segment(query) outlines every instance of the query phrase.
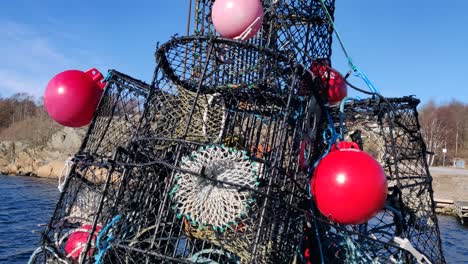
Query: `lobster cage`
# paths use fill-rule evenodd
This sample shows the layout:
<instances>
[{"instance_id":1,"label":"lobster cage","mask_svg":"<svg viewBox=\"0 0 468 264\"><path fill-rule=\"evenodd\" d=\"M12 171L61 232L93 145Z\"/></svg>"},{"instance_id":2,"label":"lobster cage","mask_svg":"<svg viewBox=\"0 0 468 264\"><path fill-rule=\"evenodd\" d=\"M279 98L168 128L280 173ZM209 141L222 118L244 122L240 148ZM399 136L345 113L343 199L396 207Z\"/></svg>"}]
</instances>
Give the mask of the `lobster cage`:
<instances>
[{"instance_id":1,"label":"lobster cage","mask_svg":"<svg viewBox=\"0 0 468 264\"><path fill-rule=\"evenodd\" d=\"M329 18L325 11L324 7L333 18L335 8L334 5L335 0L327 0L323 2L319 0L263 0L264 13L262 27L256 35L256 36L249 40L250 43L294 56L297 62L307 66L311 66L312 60L321 59L329 60L331 55L331 49L333 29L329 22ZM214 1L210 0L196 0L192 11L194 19L193 20L192 33L197 36L211 36L216 34L211 18L211 12Z\"/></svg>"},{"instance_id":2,"label":"lobster cage","mask_svg":"<svg viewBox=\"0 0 468 264\"><path fill-rule=\"evenodd\" d=\"M76 261L80 259L80 253L84 251L83 246L75 247L75 251L66 249L66 245L71 236L76 238L79 233L83 236L95 237L102 225L112 215L111 210L114 206L117 195L117 188L122 170L115 169L110 161L114 160L120 146L125 146L136 131L144 108L144 103L149 91L149 85L111 69L106 79L107 83L104 93L79 151L72 160L72 164L68 171L61 195L53 215L43 235L41 243L42 247L30 258L38 264L40 259L50 262L54 260L60 263L72 259ZM94 252L95 242L91 242L88 251Z\"/></svg>"},{"instance_id":3,"label":"lobster cage","mask_svg":"<svg viewBox=\"0 0 468 264\"><path fill-rule=\"evenodd\" d=\"M337 109L331 112L336 130L342 129L346 141L354 141L365 151L373 156L382 166L385 170L388 183L388 194L385 208L365 224L359 225L339 225L331 222L324 216L316 215L318 225L325 263L445 263L442 251L438 223L435 212L432 185L432 180L426 161L426 149L421 136L416 107L420 103L417 99L410 97L387 99L378 97L374 99L360 100L347 102L341 112ZM309 234L314 233L315 229L311 228Z\"/></svg>"},{"instance_id":4,"label":"lobster cage","mask_svg":"<svg viewBox=\"0 0 468 264\"><path fill-rule=\"evenodd\" d=\"M314 96L297 96L297 86L304 69L291 67L287 57L279 56L270 50L243 42L203 37L174 38L159 48L157 54L159 72L136 138L130 146L128 164L136 167L123 176L128 185L127 190L119 200L129 202L118 210L122 219L114 224L112 233L113 243L104 256L111 264L118 259L134 263L150 262L157 263L197 263L212 261L223 263L289 263L296 257L298 245L302 238L305 218L308 175L300 171L297 159L304 120L316 120L318 106Z\"/></svg>"},{"instance_id":5,"label":"lobster cage","mask_svg":"<svg viewBox=\"0 0 468 264\"><path fill-rule=\"evenodd\" d=\"M123 169L112 166L109 162L99 163L75 159L69 175L65 184L64 191L61 195L53 215L47 227L42 236L41 246L33 255L29 263L78 263L85 258L81 252L96 252L96 246L95 242L96 236L101 230L103 224L114 215L114 205L118 196L119 188Z\"/></svg>"}]
</instances>

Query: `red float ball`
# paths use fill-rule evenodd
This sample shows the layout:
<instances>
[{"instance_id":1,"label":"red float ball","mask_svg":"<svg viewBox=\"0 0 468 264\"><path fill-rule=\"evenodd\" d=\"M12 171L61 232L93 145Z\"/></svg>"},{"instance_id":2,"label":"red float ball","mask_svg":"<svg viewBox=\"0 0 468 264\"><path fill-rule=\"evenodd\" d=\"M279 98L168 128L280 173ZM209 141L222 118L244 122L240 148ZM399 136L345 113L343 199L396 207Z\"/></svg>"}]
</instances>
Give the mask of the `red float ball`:
<instances>
[{"instance_id":1,"label":"red float ball","mask_svg":"<svg viewBox=\"0 0 468 264\"><path fill-rule=\"evenodd\" d=\"M316 169L311 184L311 189L318 208L322 214L337 223L344 224L361 224L366 222L376 215L384 206L387 195L387 183L385 173L383 169L375 159L365 152L360 150L356 143L343 142L337 147L321 160Z\"/></svg>"},{"instance_id":2,"label":"red float ball","mask_svg":"<svg viewBox=\"0 0 468 264\"><path fill-rule=\"evenodd\" d=\"M97 69L92 69L86 72L75 70L68 70L58 74L50 80L44 94L44 105L46 110L50 117L62 125L70 127L81 127L89 124L92 119L100 99L103 89L105 85L102 74Z\"/></svg>"},{"instance_id":3,"label":"red float ball","mask_svg":"<svg viewBox=\"0 0 468 264\"><path fill-rule=\"evenodd\" d=\"M327 62L323 60L319 60L312 63L312 67L311 69L313 74L317 76L321 79L323 87L329 90L325 91L322 91L322 95L328 98L328 102L333 104L342 101L347 95L347 85L344 78L338 71L334 69L329 67Z\"/></svg>"},{"instance_id":4,"label":"red float ball","mask_svg":"<svg viewBox=\"0 0 468 264\"><path fill-rule=\"evenodd\" d=\"M80 255L84 250L88 240L89 235L90 235L92 227L91 225L84 225L75 231L69 236L67 241L65 245L65 252L68 257L76 261L79 259ZM97 226L92 238L92 244L94 244L98 233L100 232L101 228L100 226ZM88 250L87 256L93 255L94 250L94 245Z\"/></svg>"}]
</instances>

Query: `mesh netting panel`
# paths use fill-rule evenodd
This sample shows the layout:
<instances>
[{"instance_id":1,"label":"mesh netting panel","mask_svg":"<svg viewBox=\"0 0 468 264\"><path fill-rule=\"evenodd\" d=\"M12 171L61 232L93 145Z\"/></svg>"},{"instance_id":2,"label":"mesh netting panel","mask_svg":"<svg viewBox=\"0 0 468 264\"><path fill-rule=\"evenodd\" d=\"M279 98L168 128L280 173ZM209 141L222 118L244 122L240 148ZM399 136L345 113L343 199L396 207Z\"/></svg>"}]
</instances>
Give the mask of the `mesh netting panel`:
<instances>
[{"instance_id":1,"label":"mesh netting panel","mask_svg":"<svg viewBox=\"0 0 468 264\"><path fill-rule=\"evenodd\" d=\"M195 0L190 11L193 17L193 21L190 22L190 29L189 35L200 36L212 36L217 35L211 18L211 12L214 0ZM261 46L266 46L269 33L268 27L264 22L264 25L255 36L247 41L250 43ZM263 5L268 5L269 0L265 0L267 1L262 1ZM268 22L268 18L263 20Z\"/></svg>"},{"instance_id":2,"label":"mesh netting panel","mask_svg":"<svg viewBox=\"0 0 468 264\"><path fill-rule=\"evenodd\" d=\"M288 52L296 57L296 61L302 64L310 66L312 61L318 59L323 59L328 60L331 55L331 48L333 29L329 22L326 14L323 9L321 1L299 0L280 0L275 6L274 16L271 22L274 26L276 34L276 44L278 49ZM329 13L333 16L334 10L334 1L325 1Z\"/></svg>"},{"instance_id":3,"label":"mesh netting panel","mask_svg":"<svg viewBox=\"0 0 468 264\"><path fill-rule=\"evenodd\" d=\"M151 131L149 132L153 137L170 138L179 138L184 137L188 140L201 141L219 141L226 118L226 113L225 104L222 97L216 94L203 96L204 100L198 99L196 93L184 89L170 90L166 92L158 89L153 92L153 96L152 107L148 109L149 113L145 116L153 122L145 128ZM191 126L187 127L186 122L189 117L191 117ZM160 145L164 147L171 144L171 142L165 142Z\"/></svg>"},{"instance_id":4,"label":"mesh netting panel","mask_svg":"<svg viewBox=\"0 0 468 264\"><path fill-rule=\"evenodd\" d=\"M322 217L321 232L321 238L327 247L328 260L340 263L339 258L350 261L353 257L359 256L363 257L360 263L386 263L390 262L399 263L418 263L410 251L402 250L394 238L407 238L413 247L434 263L444 263L441 247L438 224L434 209L433 194L431 183L432 179L429 173L425 158L426 154L426 149L421 137L416 108L419 101L409 97L399 99L388 99L356 101L346 104L344 117L345 137L357 143L381 163L387 175L389 192L385 208L366 224L354 226L338 226ZM336 124L340 121L338 111L334 113Z\"/></svg>"},{"instance_id":5,"label":"mesh netting panel","mask_svg":"<svg viewBox=\"0 0 468 264\"><path fill-rule=\"evenodd\" d=\"M125 145L136 130L138 126L141 115L144 109L144 103L150 87L146 84L114 70L111 70L107 78L107 83L105 91L83 143L79 153L92 155L100 157L111 157L117 147Z\"/></svg>"},{"instance_id":6,"label":"mesh netting panel","mask_svg":"<svg viewBox=\"0 0 468 264\"><path fill-rule=\"evenodd\" d=\"M89 251L89 254L95 253L95 238L99 231L110 217L114 214L116 199L118 195L122 171L111 168L109 164L95 163L80 160L75 158L74 163L67 178L66 182L53 216L42 238L43 251L48 254L47 263L69 263L64 261L72 259L71 256L77 252ZM77 232L86 239L82 241L80 246L74 248L74 251L67 251L66 246L71 236L75 236ZM87 238L91 238L93 236L87 248ZM42 263L37 260L33 263ZM82 255L80 259L85 259ZM78 257L74 260L78 261Z\"/></svg>"}]
</instances>

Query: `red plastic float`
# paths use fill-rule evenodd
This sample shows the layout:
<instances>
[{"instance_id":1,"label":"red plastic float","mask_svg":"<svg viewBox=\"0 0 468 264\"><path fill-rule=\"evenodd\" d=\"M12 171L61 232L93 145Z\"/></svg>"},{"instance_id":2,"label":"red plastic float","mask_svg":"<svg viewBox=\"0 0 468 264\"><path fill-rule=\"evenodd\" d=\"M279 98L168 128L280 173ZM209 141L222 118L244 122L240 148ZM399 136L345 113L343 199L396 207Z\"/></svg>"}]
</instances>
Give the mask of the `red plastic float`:
<instances>
[{"instance_id":1,"label":"red plastic float","mask_svg":"<svg viewBox=\"0 0 468 264\"><path fill-rule=\"evenodd\" d=\"M328 67L328 63L322 60L319 60L312 63L311 71L314 75L319 76L321 80L324 87L328 87L328 92L322 91L323 96L328 98L328 102L333 104L342 101L347 95L347 85L345 80L343 76L336 70L332 68Z\"/></svg>"},{"instance_id":2,"label":"red plastic float","mask_svg":"<svg viewBox=\"0 0 468 264\"><path fill-rule=\"evenodd\" d=\"M322 214L337 223L344 224L361 224L366 222L373 217L384 207L387 195L387 183L385 173L383 169L375 159L365 152L360 150L356 143L348 142L341 142L338 147L333 149L330 153L321 160L316 169L313 177L311 181L311 190L318 208Z\"/></svg>"},{"instance_id":3,"label":"red plastic float","mask_svg":"<svg viewBox=\"0 0 468 264\"><path fill-rule=\"evenodd\" d=\"M105 84L103 75L96 69L91 69L85 72L77 70L68 70L58 74L48 83L44 96L44 106L50 117L62 125L70 127L81 127L89 124L92 119L102 94Z\"/></svg>"},{"instance_id":4,"label":"red plastic float","mask_svg":"<svg viewBox=\"0 0 468 264\"><path fill-rule=\"evenodd\" d=\"M80 255L83 251L87 242L92 229L92 225L84 225L69 236L67 241L65 245L65 252L70 259L77 261ZM97 236L101 229L101 227L97 226L92 238L93 244ZM86 255L88 256L92 255L94 251L94 247L91 247Z\"/></svg>"}]
</instances>

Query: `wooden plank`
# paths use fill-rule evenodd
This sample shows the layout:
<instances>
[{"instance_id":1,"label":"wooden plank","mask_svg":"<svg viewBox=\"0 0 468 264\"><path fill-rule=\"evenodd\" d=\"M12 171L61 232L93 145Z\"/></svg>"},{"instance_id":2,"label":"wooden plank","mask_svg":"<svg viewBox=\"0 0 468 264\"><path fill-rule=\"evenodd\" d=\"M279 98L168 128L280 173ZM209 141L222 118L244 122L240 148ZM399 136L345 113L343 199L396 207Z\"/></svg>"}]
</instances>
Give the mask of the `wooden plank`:
<instances>
[{"instance_id":1,"label":"wooden plank","mask_svg":"<svg viewBox=\"0 0 468 264\"><path fill-rule=\"evenodd\" d=\"M454 203L456 207L458 207L462 209L463 210L468 210L468 202L462 201L455 201Z\"/></svg>"},{"instance_id":2,"label":"wooden plank","mask_svg":"<svg viewBox=\"0 0 468 264\"><path fill-rule=\"evenodd\" d=\"M442 199L434 199L436 208L443 209L453 206L453 202L452 200Z\"/></svg>"},{"instance_id":3,"label":"wooden plank","mask_svg":"<svg viewBox=\"0 0 468 264\"><path fill-rule=\"evenodd\" d=\"M445 204L454 204L454 201L453 200L443 199L434 198L434 200L436 203Z\"/></svg>"}]
</instances>

